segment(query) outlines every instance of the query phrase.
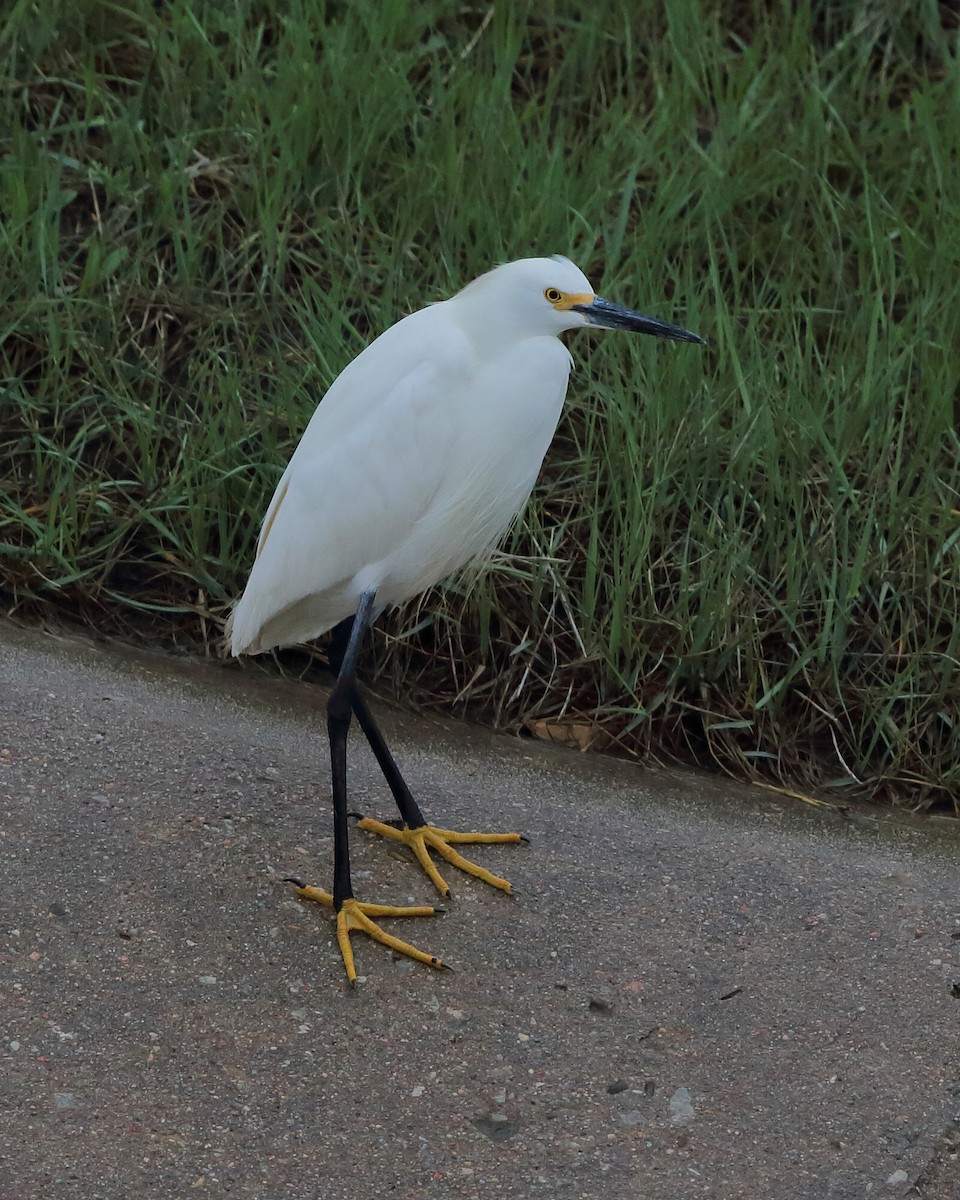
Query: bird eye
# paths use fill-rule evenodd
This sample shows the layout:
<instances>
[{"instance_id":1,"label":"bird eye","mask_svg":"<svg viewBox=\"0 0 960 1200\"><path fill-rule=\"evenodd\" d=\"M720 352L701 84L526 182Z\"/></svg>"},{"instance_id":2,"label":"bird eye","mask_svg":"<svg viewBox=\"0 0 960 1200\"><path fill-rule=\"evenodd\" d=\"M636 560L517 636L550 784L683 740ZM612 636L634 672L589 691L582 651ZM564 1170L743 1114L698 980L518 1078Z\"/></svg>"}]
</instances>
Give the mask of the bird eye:
<instances>
[{"instance_id":1,"label":"bird eye","mask_svg":"<svg viewBox=\"0 0 960 1200\"><path fill-rule=\"evenodd\" d=\"M551 304L555 304L562 299L562 294L558 289L550 287L546 289L544 293L545 297Z\"/></svg>"}]
</instances>

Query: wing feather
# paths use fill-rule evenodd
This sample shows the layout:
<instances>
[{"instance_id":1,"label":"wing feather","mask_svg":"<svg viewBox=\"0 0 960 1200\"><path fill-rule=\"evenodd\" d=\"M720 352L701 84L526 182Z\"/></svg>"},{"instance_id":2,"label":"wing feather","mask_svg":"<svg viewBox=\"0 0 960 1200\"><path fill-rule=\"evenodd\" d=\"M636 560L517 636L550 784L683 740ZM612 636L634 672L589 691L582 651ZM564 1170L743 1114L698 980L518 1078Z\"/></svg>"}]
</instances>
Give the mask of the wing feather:
<instances>
[{"instance_id":1,"label":"wing feather","mask_svg":"<svg viewBox=\"0 0 960 1200\"><path fill-rule=\"evenodd\" d=\"M569 353L553 335L523 341L484 357L439 304L405 319L377 340L341 374L314 413L269 506L252 572L229 629L233 654L250 653L311 640L355 612L362 591L376 590L380 607L402 602L486 552L503 534L528 498L560 415L570 366Z\"/></svg>"},{"instance_id":2,"label":"wing feather","mask_svg":"<svg viewBox=\"0 0 960 1200\"><path fill-rule=\"evenodd\" d=\"M417 334L417 313L392 327L347 367L316 409L270 503L259 540L257 555L247 586L232 615L228 632L234 655L310 640L355 611L363 572L387 557L424 514L442 480L453 430L449 408L443 401L464 371L462 338L452 331L439 355L433 335L427 345ZM406 325L406 337L395 336Z\"/></svg>"}]
</instances>

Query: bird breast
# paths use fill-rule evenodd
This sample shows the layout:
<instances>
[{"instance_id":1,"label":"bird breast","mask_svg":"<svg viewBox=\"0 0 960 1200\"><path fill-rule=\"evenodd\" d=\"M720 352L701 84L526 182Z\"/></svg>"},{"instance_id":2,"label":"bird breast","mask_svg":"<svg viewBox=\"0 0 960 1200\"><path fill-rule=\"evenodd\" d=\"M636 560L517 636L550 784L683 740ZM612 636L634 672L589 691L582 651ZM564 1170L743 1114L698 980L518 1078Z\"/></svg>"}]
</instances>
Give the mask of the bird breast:
<instances>
[{"instance_id":1,"label":"bird breast","mask_svg":"<svg viewBox=\"0 0 960 1200\"><path fill-rule=\"evenodd\" d=\"M438 435L429 419L416 422L417 438L422 440L418 457L425 466L424 481L430 480L430 497L408 534L385 562L380 594L391 603L413 595L490 551L524 506L532 490L561 414L570 368L569 354L555 337L542 337L519 342L484 363L443 406Z\"/></svg>"}]
</instances>

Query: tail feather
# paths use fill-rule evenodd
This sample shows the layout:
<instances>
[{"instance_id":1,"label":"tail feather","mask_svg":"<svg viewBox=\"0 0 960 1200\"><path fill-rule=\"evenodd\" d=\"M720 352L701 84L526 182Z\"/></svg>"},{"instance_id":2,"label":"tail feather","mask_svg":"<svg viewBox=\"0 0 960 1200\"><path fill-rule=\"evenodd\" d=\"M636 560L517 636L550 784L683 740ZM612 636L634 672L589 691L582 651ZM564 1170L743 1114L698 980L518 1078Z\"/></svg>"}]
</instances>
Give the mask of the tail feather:
<instances>
[{"instance_id":1,"label":"tail feather","mask_svg":"<svg viewBox=\"0 0 960 1200\"><path fill-rule=\"evenodd\" d=\"M226 658L235 654L233 647L233 632L236 609L236 601L234 604L224 623L221 637L217 645L217 653L220 658Z\"/></svg>"}]
</instances>

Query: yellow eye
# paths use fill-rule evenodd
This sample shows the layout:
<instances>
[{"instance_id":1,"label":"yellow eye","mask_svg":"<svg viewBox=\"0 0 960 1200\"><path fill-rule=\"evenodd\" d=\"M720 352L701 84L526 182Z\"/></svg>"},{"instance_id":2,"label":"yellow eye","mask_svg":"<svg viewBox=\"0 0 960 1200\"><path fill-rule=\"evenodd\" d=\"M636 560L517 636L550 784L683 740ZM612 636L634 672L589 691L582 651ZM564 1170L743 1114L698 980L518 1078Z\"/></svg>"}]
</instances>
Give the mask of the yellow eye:
<instances>
[{"instance_id":1,"label":"yellow eye","mask_svg":"<svg viewBox=\"0 0 960 1200\"><path fill-rule=\"evenodd\" d=\"M558 303L562 298L562 293L557 289L552 287L545 290L544 294L546 299L552 304Z\"/></svg>"}]
</instances>

